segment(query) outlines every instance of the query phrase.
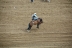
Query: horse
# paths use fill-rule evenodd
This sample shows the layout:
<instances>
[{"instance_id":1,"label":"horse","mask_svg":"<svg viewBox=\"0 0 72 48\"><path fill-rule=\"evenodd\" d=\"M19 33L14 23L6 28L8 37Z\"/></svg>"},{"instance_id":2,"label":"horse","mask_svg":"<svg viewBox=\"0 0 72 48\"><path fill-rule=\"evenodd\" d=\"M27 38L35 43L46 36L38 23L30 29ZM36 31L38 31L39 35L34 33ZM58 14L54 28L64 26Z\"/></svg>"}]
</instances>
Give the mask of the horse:
<instances>
[{"instance_id":1,"label":"horse","mask_svg":"<svg viewBox=\"0 0 72 48\"><path fill-rule=\"evenodd\" d=\"M31 29L33 25L37 25L37 28L39 28L39 25L43 23L43 22L42 18L39 18L36 20L29 21L31 22L28 24L28 26L27 30L30 30Z\"/></svg>"}]
</instances>

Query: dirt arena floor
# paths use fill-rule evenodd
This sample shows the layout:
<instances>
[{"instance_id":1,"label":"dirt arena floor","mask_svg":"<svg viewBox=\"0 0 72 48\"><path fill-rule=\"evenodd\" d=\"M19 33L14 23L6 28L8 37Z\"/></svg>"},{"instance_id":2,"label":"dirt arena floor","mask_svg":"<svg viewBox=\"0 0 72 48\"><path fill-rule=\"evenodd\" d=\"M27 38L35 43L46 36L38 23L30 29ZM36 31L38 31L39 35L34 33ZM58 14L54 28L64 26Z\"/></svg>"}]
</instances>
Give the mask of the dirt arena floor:
<instances>
[{"instance_id":1,"label":"dirt arena floor","mask_svg":"<svg viewBox=\"0 0 72 48\"><path fill-rule=\"evenodd\" d=\"M34 0L33 4L32 2L31 4L30 0L0 0L0 48L72 48L72 0L51 0L50 4L49 2L45 2L41 0ZM44 22L45 23L41 24L39 29L36 28L36 26L33 26L30 32L27 32L26 30L28 26L28 24L31 20L31 15L36 12L37 14L37 16L42 18Z\"/></svg>"}]
</instances>

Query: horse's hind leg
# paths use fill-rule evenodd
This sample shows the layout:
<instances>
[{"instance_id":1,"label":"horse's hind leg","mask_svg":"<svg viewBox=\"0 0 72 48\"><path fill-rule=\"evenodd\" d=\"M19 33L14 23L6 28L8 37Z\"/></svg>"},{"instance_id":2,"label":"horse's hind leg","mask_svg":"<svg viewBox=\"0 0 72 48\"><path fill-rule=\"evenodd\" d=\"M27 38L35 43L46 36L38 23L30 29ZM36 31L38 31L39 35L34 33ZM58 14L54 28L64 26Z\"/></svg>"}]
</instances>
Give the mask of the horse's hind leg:
<instances>
[{"instance_id":1,"label":"horse's hind leg","mask_svg":"<svg viewBox=\"0 0 72 48\"><path fill-rule=\"evenodd\" d=\"M26 30L30 30L32 26L31 26L29 22L28 29Z\"/></svg>"}]
</instances>

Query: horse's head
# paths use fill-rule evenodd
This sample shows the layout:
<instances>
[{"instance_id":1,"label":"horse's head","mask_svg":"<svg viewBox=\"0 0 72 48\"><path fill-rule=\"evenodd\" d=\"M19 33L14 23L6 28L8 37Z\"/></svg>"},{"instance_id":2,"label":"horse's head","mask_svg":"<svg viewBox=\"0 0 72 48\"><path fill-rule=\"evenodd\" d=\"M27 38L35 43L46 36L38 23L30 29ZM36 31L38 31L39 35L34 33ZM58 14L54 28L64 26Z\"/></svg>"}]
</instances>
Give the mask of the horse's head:
<instances>
[{"instance_id":1,"label":"horse's head","mask_svg":"<svg viewBox=\"0 0 72 48\"><path fill-rule=\"evenodd\" d=\"M44 23L43 22L42 18L38 18L40 19L40 23Z\"/></svg>"},{"instance_id":2,"label":"horse's head","mask_svg":"<svg viewBox=\"0 0 72 48\"><path fill-rule=\"evenodd\" d=\"M43 23L43 21L44 20L40 19L40 22Z\"/></svg>"}]
</instances>

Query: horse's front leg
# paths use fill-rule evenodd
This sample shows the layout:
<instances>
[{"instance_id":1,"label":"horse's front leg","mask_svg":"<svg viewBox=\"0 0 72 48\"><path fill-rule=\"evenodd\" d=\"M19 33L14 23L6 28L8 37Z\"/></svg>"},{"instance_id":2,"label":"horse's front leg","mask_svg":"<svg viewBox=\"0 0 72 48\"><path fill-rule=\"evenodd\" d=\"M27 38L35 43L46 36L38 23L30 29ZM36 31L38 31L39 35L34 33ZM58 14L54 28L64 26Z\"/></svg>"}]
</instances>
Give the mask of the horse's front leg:
<instances>
[{"instance_id":1,"label":"horse's front leg","mask_svg":"<svg viewBox=\"0 0 72 48\"><path fill-rule=\"evenodd\" d=\"M39 30L39 25L40 25L38 22L37 27Z\"/></svg>"}]
</instances>

